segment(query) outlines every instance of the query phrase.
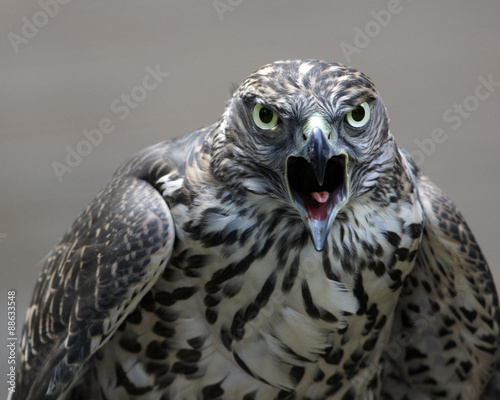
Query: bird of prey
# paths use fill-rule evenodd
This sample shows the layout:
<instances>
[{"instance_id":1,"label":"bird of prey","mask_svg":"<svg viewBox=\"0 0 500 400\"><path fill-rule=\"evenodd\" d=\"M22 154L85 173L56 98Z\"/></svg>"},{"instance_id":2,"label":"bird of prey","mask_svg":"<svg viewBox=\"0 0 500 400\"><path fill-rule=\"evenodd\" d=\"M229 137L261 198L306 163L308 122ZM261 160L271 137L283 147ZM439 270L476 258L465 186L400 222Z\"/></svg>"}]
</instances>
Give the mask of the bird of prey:
<instances>
[{"instance_id":1,"label":"bird of prey","mask_svg":"<svg viewBox=\"0 0 500 400\"><path fill-rule=\"evenodd\" d=\"M27 315L22 341L15 400L121 399L150 400L209 399L371 400L476 399L499 398L494 379L499 358L499 305L491 273L473 235L450 199L419 170L408 154L398 148L390 131L385 106L370 78L353 68L327 61L309 60L285 60L266 65L249 76L233 94L218 122L174 140L163 142L139 152L119 168L108 184L84 210L45 261Z\"/></svg>"}]
</instances>

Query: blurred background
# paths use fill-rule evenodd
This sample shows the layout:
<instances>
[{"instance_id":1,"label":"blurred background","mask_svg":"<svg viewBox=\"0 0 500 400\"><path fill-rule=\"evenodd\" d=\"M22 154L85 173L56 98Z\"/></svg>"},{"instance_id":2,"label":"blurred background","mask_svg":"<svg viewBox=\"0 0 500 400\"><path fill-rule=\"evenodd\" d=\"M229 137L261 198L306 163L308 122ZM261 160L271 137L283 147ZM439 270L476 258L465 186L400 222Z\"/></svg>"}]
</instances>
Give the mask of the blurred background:
<instances>
[{"instance_id":1,"label":"blurred background","mask_svg":"<svg viewBox=\"0 0 500 400\"><path fill-rule=\"evenodd\" d=\"M391 129L399 145L409 150L428 175L456 202L474 232L496 278L500 283L500 182L500 134L498 121L500 110L500 3L496 0L476 2L462 0L430 1L393 0L361 1L314 1L212 0L191 2L151 0L133 1L1 0L0 31L0 275L0 393L6 393L7 349L7 290L16 290L18 337L39 269L38 264L120 164L138 150L214 122L222 113L231 88L263 64L285 58L316 58L332 60L358 68L373 79L387 107L391 121Z\"/></svg>"}]
</instances>

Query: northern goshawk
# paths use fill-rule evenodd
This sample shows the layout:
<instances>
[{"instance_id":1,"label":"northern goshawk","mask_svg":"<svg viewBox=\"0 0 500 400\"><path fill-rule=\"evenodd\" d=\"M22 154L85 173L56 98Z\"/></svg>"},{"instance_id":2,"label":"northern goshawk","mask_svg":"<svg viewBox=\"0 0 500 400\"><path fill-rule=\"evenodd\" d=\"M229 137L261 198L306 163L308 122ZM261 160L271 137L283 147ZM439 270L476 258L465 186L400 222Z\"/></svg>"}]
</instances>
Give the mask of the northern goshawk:
<instances>
[{"instance_id":1,"label":"northern goshawk","mask_svg":"<svg viewBox=\"0 0 500 400\"><path fill-rule=\"evenodd\" d=\"M492 381L499 358L499 307L493 280L476 240L452 202L420 171L408 154L398 148L390 131L385 107L370 78L352 68L326 61L290 60L268 64L254 73L236 90L218 122L177 139L148 147L120 167L108 184L86 208L45 261L25 322L15 400L121 399L154 400L181 399L309 399L395 399L500 399Z\"/></svg>"}]
</instances>

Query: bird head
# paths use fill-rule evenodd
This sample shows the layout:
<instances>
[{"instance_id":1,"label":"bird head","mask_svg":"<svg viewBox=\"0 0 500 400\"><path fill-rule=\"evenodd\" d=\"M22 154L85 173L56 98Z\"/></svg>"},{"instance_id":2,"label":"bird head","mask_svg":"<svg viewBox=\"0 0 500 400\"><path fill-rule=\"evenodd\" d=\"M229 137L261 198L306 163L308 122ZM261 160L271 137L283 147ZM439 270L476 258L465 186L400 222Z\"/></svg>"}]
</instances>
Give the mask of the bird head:
<instances>
[{"instance_id":1,"label":"bird head","mask_svg":"<svg viewBox=\"0 0 500 400\"><path fill-rule=\"evenodd\" d=\"M349 202L372 189L391 163L395 152L388 126L388 119L385 107L370 79L359 71L336 63L314 60L285 60L266 65L250 75L234 93L221 120L212 148L212 170L218 179L248 191L284 202L293 208L309 230L315 248L319 251L323 249L329 232L336 219Z\"/></svg>"}]
</instances>

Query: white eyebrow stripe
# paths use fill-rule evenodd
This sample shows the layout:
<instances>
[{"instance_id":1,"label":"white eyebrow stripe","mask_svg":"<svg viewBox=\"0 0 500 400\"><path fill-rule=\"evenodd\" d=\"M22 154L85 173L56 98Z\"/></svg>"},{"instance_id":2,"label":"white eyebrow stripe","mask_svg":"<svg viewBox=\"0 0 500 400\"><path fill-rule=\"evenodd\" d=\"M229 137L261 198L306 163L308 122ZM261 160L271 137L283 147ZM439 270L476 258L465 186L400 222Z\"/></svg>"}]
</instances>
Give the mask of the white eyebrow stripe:
<instances>
[{"instance_id":1,"label":"white eyebrow stripe","mask_svg":"<svg viewBox=\"0 0 500 400\"><path fill-rule=\"evenodd\" d=\"M314 127L318 127L322 130L324 135L328 137L328 133L329 134L331 130L331 126L330 125L322 115L318 113L314 113L308 117L304 125L303 132L307 137Z\"/></svg>"}]
</instances>

